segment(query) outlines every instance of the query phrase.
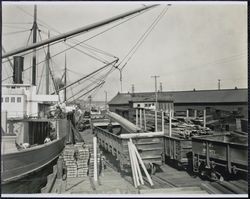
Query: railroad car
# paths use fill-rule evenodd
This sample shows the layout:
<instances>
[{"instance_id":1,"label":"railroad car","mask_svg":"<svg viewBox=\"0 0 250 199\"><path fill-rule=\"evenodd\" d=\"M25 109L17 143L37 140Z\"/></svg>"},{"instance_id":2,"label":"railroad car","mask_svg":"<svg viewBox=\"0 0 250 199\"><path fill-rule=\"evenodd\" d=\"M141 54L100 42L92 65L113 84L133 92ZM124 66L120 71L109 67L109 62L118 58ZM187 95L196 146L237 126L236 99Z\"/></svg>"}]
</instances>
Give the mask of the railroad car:
<instances>
[{"instance_id":1,"label":"railroad car","mask_svg":"<svg viewBox=\"0 0 250 199\"><path fill-rule=\"evenodd\" d=\"M164 154L166 158L166 162L171 163L169 162L173 163L173 165L178 167L179 168L189 169L188 168L190 164L190 161L192 161L192 142L191 138L187 139L180 138L167 136L164 136Z\"/></svg>"},{"instance_id":2,"label":"railroad car","mask_svg":"<svg viewBox=\"0 0 250 199\"><path fill-rule=\"evenodd\" d=\"M105 150L115 156L119 163L120 170L123 172L128 172L130 168L130 162L128 148L128 143L129 139L121 137L119 135L124 133L124 129L120 127L113 128L113 133L109 132L108 127L101 125L103 126L94 125L93 130L97 137L99 145ZM163 137L161 136L146 137L140 136L140 137L132 139L137 148L140 155L145 165L151 172L151 174L155 174L157 167L161 167L163 160L163 154L164 148Z\"/></svg>"},{"instance_id":3,"label":"railroad car","mask_svg":"<svg viewBox=\"0 0 250 199\"><path fill-rule=\"evenodd\" d=\"M206 136L194 137L192 139L192 144L193 172L199 173L203 176L209 177L210 179L215 180L232 177L243 176L247 176L248 168L248 149L247 136L237 135L230 133L223 133L225 134L210 135Z\"/></svg>"}]
</instances>

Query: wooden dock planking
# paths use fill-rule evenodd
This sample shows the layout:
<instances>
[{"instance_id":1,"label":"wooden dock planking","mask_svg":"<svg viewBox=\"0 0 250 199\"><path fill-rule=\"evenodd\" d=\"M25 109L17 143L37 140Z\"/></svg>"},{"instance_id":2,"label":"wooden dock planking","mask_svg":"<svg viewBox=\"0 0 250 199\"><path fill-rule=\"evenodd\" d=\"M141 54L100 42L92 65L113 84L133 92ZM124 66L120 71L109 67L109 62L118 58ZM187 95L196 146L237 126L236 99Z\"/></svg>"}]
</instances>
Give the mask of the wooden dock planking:
<instances>
[{"instance_id":1,"label":"wooden dock planking","mask_svg":"<svg viewBox=\"0 0 250 199\"><path fill-rule=\"evenodd\" d=\"M178 194L176 195L183 194L202 194L207 195L208 193L200 188L200 187L174 187L170 188L165 188L149 189L142 189L138 192L141 194L155 194L153 195L162 194L167 194L165 195L174 194Z\"/></svg>"}]
</instances>

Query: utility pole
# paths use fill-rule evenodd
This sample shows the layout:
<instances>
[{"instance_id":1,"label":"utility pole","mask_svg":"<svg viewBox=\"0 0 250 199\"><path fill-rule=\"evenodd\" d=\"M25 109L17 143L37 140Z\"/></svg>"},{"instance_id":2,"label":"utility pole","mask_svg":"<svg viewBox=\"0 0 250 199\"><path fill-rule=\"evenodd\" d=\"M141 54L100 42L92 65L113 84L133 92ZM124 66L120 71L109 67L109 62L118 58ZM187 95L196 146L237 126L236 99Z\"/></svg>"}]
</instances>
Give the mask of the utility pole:
<instances>
[{"instance_id":1,"label":"utility pole","mask_svg":"<svg viewBox=\"0 0 250 199\"><path fill-rule=\"evenodd\" d=\"M164 91L163 90L162 86L162 82L160 82L160 92Z\"/></svg>"},{"instance_id":2,"label":"utility pole","mask_svg":"<svg viewBox=\"0 0 250 199\"><path fill-rule=\"evenodd\" d=\"M67 100L66 96L66 92L67 78L67 66L66 53L65 54L65 62L64 75L64 87L65 85L64 94L64 100L66 104L66 98Z\"/></svg>"},{"instance_id":3,"label":"utility pole","mask_svg":"<svg viewBox=\"0 0 250 199\"><path fill-rule=\"evenodd\" d=\"M48 44L47 48L46 63L46 94L49 95L49 76L50 78L49 74L49 70L50 64L49 66L50 62L50 44ZM48 39L50 36L50 32L48 32Z\"/></svg>"},{"instance_id":4,"label":"utility pole","mask_svg":"<svg viewBox=\"0 0 250 199\"><path fill-rule=\"evenodd\" d=\"M220 90L221 84L220 86L220 81L222 80L218 79L218 90Z\"/></svg>"},{"instance_id":5,"label":"utility pole","mask_svg":"<svg viewBox=\"0 0 250 199\"><path fill-rule=\"evenodd\" d=\"M117 68L119 69L120 76L120 80L121 92L122 94L122 69Z\"/></svg>"},{"instance_id":6,"label":"utility pole","mask_svg":"<svg viewBox=\"0 0 250 199\"><path fill-rule=\"evenodd\" d=\"M158 99L157 98L157 78L160 76L155 76L157 75L153 76L150 76L155 79L155 132L157 132L157 121L158 123L157 118L157 107L158 109L157 103Z\"/></svg>"},{"instance_id":7,"label":"utility pole","mask_svg":"<svg viewBox=\"0 0 250 199\"><path fill-rule=\"evenodd\" d=\"M103 91L105 92L105 107L106 111L108 106L107 105L107 91Z\"/></svg>"},{"instance_id":8,"label":"utility pole","mask_svg":"<svg viewBox=\"0 0 250 199\"><path fill-rule=\"evenodd\" d=\"M34 18L32 30L33 30L33 43L34 45L37 41L37 28L38 30L37 23L37 5L35 5L34 8ZM36 85L36 48L33 49L32 65L32 85Z\"/></svg>"},{"instance_id":9,"label":"utility pole","mask_svg":"<svg viewBox=\"0 0 250 199\"><path fill-rule=\"evenodd\" d=\"M89 102L90 112L91 110L91 106L92 100L92 96L91 95L87 98L89 98Z\"/></svg>"},{"instance_id":10,"label":"utility pole","mask_svg":"<svg viewBox=\"0 0 250 199\"><path fill-rule=\"evenodd\" d=\"M133 83L132 85L132 92L133 94L135 90L134 85Z\"/></svg>"}]
</instances>

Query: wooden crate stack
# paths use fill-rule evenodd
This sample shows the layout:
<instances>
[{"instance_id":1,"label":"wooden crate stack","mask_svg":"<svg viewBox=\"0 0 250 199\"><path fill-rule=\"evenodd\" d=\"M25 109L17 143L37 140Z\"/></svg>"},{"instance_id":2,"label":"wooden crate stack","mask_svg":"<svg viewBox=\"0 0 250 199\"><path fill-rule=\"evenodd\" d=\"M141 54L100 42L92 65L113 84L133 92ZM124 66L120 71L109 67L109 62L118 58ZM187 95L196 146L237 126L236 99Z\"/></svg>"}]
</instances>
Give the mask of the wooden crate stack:
<instances>
[{"instance_id":1,"label":"wooden crate stack","mask_svg":"<svg viewBox=\"0 0 250 199\"><path fill-rule=\"evenodd\" d=\"M72 145L66 145L64 150L63 153L63 158L66 166L67 174L67 178L70 178L77 177L77 166L75 156L75 147Z\"/></svg>"},{"instance_id":2,"label":"wooden crate stack","mask_svg":"<svg viewBox=\"0 0 250 199\"><path fill-rule=\"evenodd\" d=\"M84 143L77 143L76 145L75 143L76 151L76 156L77 162L76 160L77 166L77 177L86 177L88 172L88 165L89 155L89 151L88 147L85 146Z\"/></svg>"}]
</instances>

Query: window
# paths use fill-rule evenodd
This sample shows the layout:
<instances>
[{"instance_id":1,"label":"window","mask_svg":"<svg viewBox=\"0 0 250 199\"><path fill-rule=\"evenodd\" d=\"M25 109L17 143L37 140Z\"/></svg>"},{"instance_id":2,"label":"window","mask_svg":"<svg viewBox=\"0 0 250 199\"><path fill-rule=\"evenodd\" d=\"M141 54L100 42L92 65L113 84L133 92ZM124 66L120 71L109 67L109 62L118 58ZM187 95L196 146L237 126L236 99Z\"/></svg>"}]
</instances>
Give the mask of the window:
<instances>
[{"instance_id":1,"label":"window","mask_svg":"<svg viewBox=\"0 0 250 199\"><path fill-rule=\"evenodd\" d=\"M152 106L154 106L154 103L152 103Z\"/></svg>"},{"instance_id":2,"label":"window","mask_svg":"<svg viewBox=\"0 0 250 199\"><path fill-rule=\"evenodd\" d=\"M11 97L11 102L14 103L15 101L15 97Z\"/></svg>"},{"instance_id":3,"label":"window","mask_svg":"<svg viewBox=\"0 0 250 199\"><path fill-rule=\"evenodd\" d=\"M20 103L21 101L21 97L17 97L17 103Z\"/></svg>"},{"instance_id":4,"label":"window","mask_svg":"<svg viewBox=\"0 0 250 199\"><path fill-rule=\"evenodd\" d=\"M140 107L140 104L137 104L137 107Z\"/></svg>"},{"instance_id":5,"label":"window","mask_svg":"<svg viewBox=\"0 0 250 199\"><path fill-rule=\"evenodd\" d=\"M5 102L8 103L9 101L9 97L5 97Z\"/></svg>"}]
</instances>

